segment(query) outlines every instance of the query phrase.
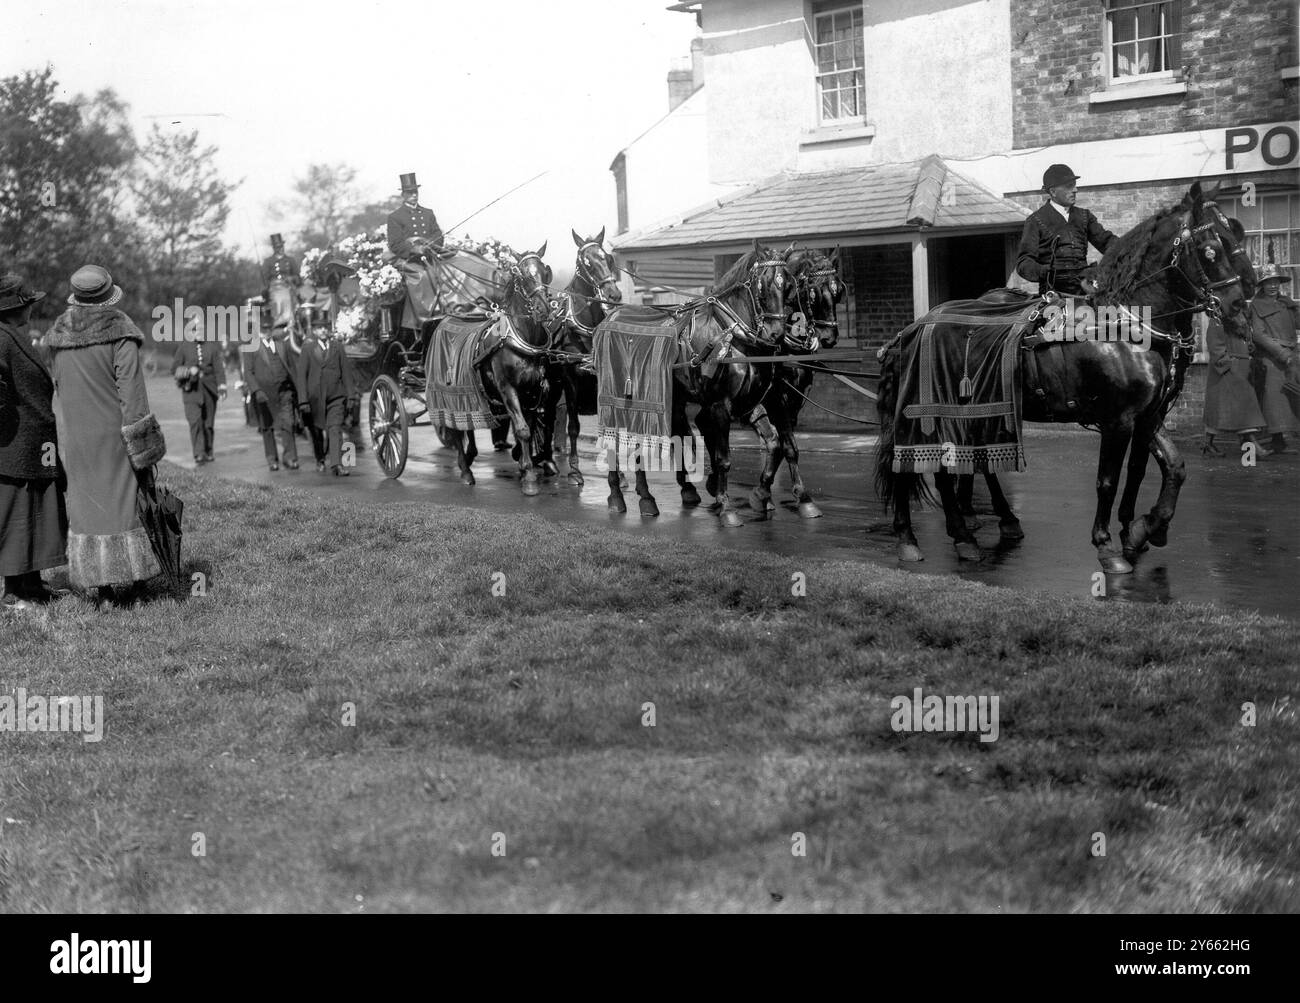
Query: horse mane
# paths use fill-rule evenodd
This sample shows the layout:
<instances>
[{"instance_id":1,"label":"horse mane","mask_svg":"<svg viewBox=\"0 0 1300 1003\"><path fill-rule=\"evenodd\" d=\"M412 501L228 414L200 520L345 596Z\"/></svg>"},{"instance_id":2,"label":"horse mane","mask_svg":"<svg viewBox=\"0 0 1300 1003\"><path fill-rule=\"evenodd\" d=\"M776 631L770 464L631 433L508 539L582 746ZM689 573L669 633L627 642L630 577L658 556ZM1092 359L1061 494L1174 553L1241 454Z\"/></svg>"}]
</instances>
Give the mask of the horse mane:
<instances>
[{"instance_id":1,"label":"horse mane","mask_svg":"<svg viewBox=\"0 0 1300 1003\"><path fill-rule=\"evenodd\" d=\"M1098 264L1096 279L1097 286L1109 296L1124 296L1141 277L1140 270L1157 232L1175 215L1186 211L1187 206L1184 201L1160 211L1141 222L1113 242Z\"/></svg>"},{"instance_id":2,"label":"horse mane","mask_svg":"<svg viewBox=\"0 0 1300 1003\"><path fill-rule=\"evenodd\" d=\"M717 281L708 291L714 293L739 283L745 279L750 268L758 258L758 251L752 250L742 255Z\"/></svg>"}]
</instances>

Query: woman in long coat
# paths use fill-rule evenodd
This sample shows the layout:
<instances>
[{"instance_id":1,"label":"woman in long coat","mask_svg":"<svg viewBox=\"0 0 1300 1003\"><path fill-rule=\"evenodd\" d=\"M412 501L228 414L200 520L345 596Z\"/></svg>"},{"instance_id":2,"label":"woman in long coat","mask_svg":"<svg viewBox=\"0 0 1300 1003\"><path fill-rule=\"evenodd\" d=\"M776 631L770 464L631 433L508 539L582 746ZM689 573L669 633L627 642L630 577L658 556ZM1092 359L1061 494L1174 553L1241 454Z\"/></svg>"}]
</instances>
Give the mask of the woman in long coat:
<instances>
[{"instance_id":1,"label":"woman in long coat","mask_svg":"<svg viewBox=\"0 0 1300 1003\"><path fill-rule=\"evenodd\" d=\"M53 384L44 361L32 344L27 327L33 305L46 296L27 287L18 274L0 275L0 574L4 575L3 606L8 609L24 609L57 596L43 583L40 572L66 563L67 518L59 458L56 422L52 408Z\"/></svg>"},{"instance_id":2,"label":"woman in long coat","mask_svg":"<svg viewBox=\"0 0 1300 1003\"><path fill-rule=\"evenodd\" d=\"M1295 364L1297 353L1297 332L1300 310L1295 302L1280 292L1281 283L1290 281L1290 274L1272 263L1259 273L1259 291L1251 303L1250 318L1251 335L1256 353L1263 361L1264 378L1259 400L1266 424L1265 432L1271 436L1272 451L1277 452L1287 449L1284 436L1300 433L1300 421L1283 387L1288 381L1288 371Z\"/></svg>"},{"instance_id":3,"label":"woman in long coat","mask_svg":"<svg viewBox=\"0 0 1300 1003\"><path fill-rule=\"evenodd\" d=\"M1216 435L1237 435L1243 445L1266 426L1251 381L1251 347L1245 333L1227 332L1218 318L1211 318L1206 331L1206 345L1209 365L1207 375L1204 409L1205 437L1202 452L1220 457L1224 453L1214 443Z\"/></svg>"},{"instance_id":4,"label":"woman in long coat","mask_svg":"<svg viewBox=\"0 0 1300 1003\"><path fill-rule=\"evenodd\" d=\"M61 413L61 432L68 483L69 542L68 559L71 584L80 588L101 587L101 598L111 598L111 586L130 588L158 574L161 570L137 511L137 472L144 472L165 455L165 443L158 423L150 408L138 357L143 335L125 313L114 308L123 294L106 269L89 264L71 276L70 308L57 319L46 337Z\"/></svg>"}]
</instances>

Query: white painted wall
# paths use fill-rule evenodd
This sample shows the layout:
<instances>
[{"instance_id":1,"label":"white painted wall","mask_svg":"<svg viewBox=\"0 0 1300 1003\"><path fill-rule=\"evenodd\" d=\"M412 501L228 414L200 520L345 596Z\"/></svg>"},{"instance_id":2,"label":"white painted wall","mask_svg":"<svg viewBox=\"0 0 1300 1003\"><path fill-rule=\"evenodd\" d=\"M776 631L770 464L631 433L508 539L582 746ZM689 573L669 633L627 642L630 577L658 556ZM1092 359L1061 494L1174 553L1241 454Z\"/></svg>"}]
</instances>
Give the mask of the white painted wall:
<instances>
[{"instance_id":1,"label":"white painted wall","mask_svg":"<svg viewBox=\"0 0 1300 1003\"><path fill-rule=\"evenodd\" d=\"M710 181L707 164L707 107L709 87L699 89L689 98L625 149L628 216L628 231L635 231L662 220L675 218L685 211L731 191L734 186L714 184Z\"/></svg>"},{"instance_id":2,"label":"white painted wall","mask_svg":"<svg viewBox=\"0 0 1300 1003\"><path fill-rule=\"evenodd\" d=\"M1011 149L1012 142L1010 32L1009 0L872 0L864 5L866 124L874 126L874 136L829 144L818 144L815 70L811 48L811 5L802 0L711 0L704 6L705 75L710 93L708 136L710 178L716 182L751 182L787 169L820 170L921 159L930 154L971 158Z\"/></svg>"}]
</instances>

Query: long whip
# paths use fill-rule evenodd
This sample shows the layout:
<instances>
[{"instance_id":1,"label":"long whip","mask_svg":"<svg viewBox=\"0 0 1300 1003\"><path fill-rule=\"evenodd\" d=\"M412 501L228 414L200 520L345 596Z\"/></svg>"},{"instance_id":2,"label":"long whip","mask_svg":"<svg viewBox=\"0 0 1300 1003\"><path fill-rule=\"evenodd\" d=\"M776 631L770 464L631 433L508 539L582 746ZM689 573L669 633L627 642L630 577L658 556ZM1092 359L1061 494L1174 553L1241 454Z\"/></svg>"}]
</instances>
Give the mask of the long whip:
<instances>
[{"instance_id":1,"label":"long whip","mask_svg":"<svg viewBox=\"0 0 1300 1003\"><path fill-rule=\"evenodd\" d=\"M545 170L514 187L484 205L468 216L444 231L448 234L456 230L493 205L522 188L550 172Z\"/></svg>"}]
</instances>

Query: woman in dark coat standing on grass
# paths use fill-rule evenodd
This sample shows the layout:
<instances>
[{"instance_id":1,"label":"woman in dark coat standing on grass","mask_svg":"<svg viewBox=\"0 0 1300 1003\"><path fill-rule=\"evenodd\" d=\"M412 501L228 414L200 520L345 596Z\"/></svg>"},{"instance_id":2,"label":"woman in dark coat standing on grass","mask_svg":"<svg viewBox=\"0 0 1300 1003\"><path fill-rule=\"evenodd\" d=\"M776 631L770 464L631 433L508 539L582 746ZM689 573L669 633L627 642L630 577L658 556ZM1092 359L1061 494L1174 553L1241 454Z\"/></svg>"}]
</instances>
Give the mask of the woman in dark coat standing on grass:
<instances>
[{"instance_id":1,"label":"woman in dark coat standing on grass","mask_svg":"<svg viewBox=\"0 0 1300 1003\"><path fill-rule=\"evenodd\" d=\"M123 295L106 269L90 264L72 275L68 310L61 314L45 337L59 401L61 438L68 479L69 544L68 555L70 581L80 589L100 588L100 598L128 602L138 590L138 584L158 574L161 569L137 510L137 476L164 457L165 445L159 425L150 408L138 355L144 336L127 315L115 307ZM113 586L121 587L122 593L113 595Z\"/></svg>"},{"instance_id":2,"label":"woman in dark coat standing on grass","mask_svg":"<svg viewBox=\"0 0 1300 1003\"><path fill-rule=\"evenodd\" d=\"M28 288L17 274L0 275L0 574L4 575L3 608L21 610L56 597L44 583L39 572L66 564L67 520L55 420L52 408L53 383L45 363L31 343L27 327L33 305L46 295Z\"/></svg>"}]
</instances>

